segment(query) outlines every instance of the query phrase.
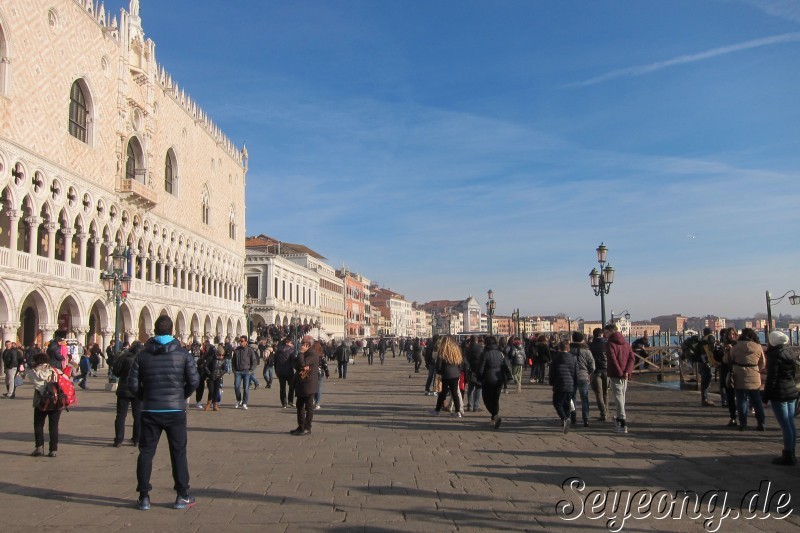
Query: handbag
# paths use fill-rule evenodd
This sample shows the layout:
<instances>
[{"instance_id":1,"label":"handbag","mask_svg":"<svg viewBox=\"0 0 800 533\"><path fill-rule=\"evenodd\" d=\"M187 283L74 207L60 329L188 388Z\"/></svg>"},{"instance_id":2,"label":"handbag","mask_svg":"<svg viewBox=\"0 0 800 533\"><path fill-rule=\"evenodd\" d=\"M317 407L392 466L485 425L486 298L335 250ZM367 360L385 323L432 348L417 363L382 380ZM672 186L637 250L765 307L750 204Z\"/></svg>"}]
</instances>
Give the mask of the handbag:
<instances>
[{"instance_id":1,"label":"handbag","mask_svg":"<svg viewBox=\"0 0 800 533\"><path fill-rule=\"evenodd\" d=\"M18 372L19 373L15 374L14 381L14 387L17 388L21 387L24 383L23 375Z\"/></svg>"}]
</instances>

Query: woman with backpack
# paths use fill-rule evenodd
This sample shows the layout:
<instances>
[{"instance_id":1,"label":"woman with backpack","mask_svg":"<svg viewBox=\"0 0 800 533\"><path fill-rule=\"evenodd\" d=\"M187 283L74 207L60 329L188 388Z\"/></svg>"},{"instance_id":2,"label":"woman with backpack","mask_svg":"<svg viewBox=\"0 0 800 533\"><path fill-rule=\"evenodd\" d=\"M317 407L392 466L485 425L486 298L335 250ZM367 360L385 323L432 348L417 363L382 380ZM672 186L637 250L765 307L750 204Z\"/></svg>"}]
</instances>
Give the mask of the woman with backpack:
<instances>
[{"instance_id":1,"label":"woman with backpack","mask_svg":"<svg viewBox=\"0 0 800 533\"><path fill-rule=\"evenodd\" d=\"M512 337L509 343L510 349L509 355L512 371L512 376L519 392L521 389L523 367L525 363L525 355L521 339L516 337Z\"/></svg>"},{"instance_id":2,"label":"woman with backpack","mask_svg":"<svg viewBox=\"0 0 800 533\"><path fill-rule=\"evenodd\" d=\"M58 375L60 371L50 366L50 357L44 352L38 352L33 356L31 366L27 376L32 380L34 392L33 399L33 414L35 450L30 454L35 457L44 456L44 422L48 419L49 443L49 457L57 457L59 433L59 422L62 409L45 409L42 403L42 399L49 384L58 380Z\"/></svg>"}]
</instances>

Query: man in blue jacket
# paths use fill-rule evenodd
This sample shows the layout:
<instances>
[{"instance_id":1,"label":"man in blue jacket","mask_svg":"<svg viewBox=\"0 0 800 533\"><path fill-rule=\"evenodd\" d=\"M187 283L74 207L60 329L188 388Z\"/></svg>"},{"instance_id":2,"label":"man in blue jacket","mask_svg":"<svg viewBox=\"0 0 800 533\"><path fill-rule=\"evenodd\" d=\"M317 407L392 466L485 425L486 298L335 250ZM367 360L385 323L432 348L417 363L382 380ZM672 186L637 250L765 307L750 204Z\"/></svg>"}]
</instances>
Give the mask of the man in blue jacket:
<instances>
[{"instance_id":1,"label":"man in blue jacket","mask_svg":"<svg viewBox=\"0 0 800 533\"><path fill-rule=\"evenodd\" d=\"M154 330L155 336L149 339L138 353L128 376L127 383L129 391L141 400L139 454L137 465L137 490L139 494L137 509L150 510L149 492L152 488L150 481L153 459L162 431L166 433L170 451L174 484L177 494L174 508L181 509L192 507L195 503L195 498L189 495L189 475L187 455L187 434L186 401L196 389L199 383L199 377L193 356L181 346L180 342L172 336L173 324L171 317L163 315L156 320Z\"/></svg>"}]
</instances>

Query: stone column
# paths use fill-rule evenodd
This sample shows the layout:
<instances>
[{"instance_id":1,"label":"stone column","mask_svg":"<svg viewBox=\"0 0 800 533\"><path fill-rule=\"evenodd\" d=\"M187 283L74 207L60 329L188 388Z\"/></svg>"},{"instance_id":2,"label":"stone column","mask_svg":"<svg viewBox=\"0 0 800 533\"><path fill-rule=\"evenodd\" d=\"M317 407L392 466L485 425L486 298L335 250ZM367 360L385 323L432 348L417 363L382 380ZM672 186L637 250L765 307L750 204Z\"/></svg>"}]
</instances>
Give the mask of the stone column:
<instances>
[{"instance_id":1,"label":"stone column","mask_svg":"<svg viewBox=\"0 0 800 533\"><path fill-rule=\"evenodd\" d=\"M56 323L56 325L50 324L40 324L40 328L39 328L42 333L42 344L41 349L45 350L49 341L53 338L54 333L58 327Z\"/></svg>"},{"instance_id":2,"label":"stone column","mask_svg":"<svg viewBox=\"0 0 800 533\"><path fill-rule=\"evenodd\" d=\"M142 253L139 257L141 274L141 278L140 278L142 281L146 281L147 276L146 263L147 259L147 255L146 253Z\"/></svg>"},{"instance_id":3,"label":"stone column","mask_svg":"<svg viewBox=\"0 0 800 533\"><path fill-rule=\"evenodd\" d=\"M16 269L16 262L13 258L16 256L18 243L18 224L22 214L23 213L19 210L12 209L7 211L7 215L9 219L9 243L10 257L12 258L12 264Z\"/></svg>"},{"instance_id":4,"label":"stone column","mask_svg":"<svg viewBox=\"0 0 800 533\"><path fill-rule=\"evenodd\" d=\"M157 265L158 271L159 272L158 279L159 279L161 284L166 285L166 266L165 262L161 261L158 261Z\"/></svg>"},{"instance_id":5,"label":"stone column","mask_svg":"<svg viewBox=\"0 0 800 533\"><path fill-rule=\"evenodd\" d=\"M66 228L61 228L61 232L63 236L64 240L64 249L63 256L62 260L67 264L71 264L71 255L72 235L75 234L75 229L71 227Z\"/></svg>"},{"instance_id":6,"label":"stone column","mask_svg":"<svg viewBox=\"0 0 800 533\"><path fill-rule=\"evenodd\" d=\"M48 260L51 265L55 258L56 233L60 227L59 224L53 222L49 222L44 224L44 228L48 234Z\"/></svg>"},{"instance_id":7,"label":"stone column","mask_svg":"<svg viewBox=\"0 0 800 533\"><path fill-rule=\"evenodd\" d=\"M101 360L101 365L105 367L106 359L106 349L113 339L113 331L107 328L103 328L98 331L101 337L101 347L102 351Z\"/></svg>"},{"instance_id":8,"label":"stone column","mask_svg":"<svg viewBox=\"0 0 800 533\"><path fill-rule=\"evenodd\" d=\"M36 256L37 252L37 245L39 218L36 216L30 216L25 218L25 221L28 226L29 238L29 244L27 252L32 256Z\"/></svg>"},{"instance_id":9,"label":"stone column","mask_svg":"<svg viewBox=\"0 0 800 533\"><path fill-rule=\"evenodd\" d=\"M3 346L6 341L16 342L16 334L21 324L22 323L16 322L9 322L0 324L0 332L2 335L2 340Z\"/></svg>"},{"instance_id":10,"label":"stone column","mask_svg":"<svg viewBox=\"0 0 800 533\"><path fill-rule=\"evenodd\" d=\"M137 339L137 333L131 330L125 330L123 333L123 338L125 342L126 342L130 345L133 341Z\"/></svg>"},{"instance_id":11,"label":"stone column","mask_svg":"<svg viewBox=\"0 0 800 533\"><path fill-rule=\"evenodd\" d=\"M94 252L92 269L93 268L98 271L100 270L101 253L102 249L101 245L101 241L98 237L93 237L89 239L90 245L94 247Z\"/></svg>"},{"instance_id":12,"label":"stone column","mask_svg":"<svg viewBox=\"0 0 800 533\"><path fill-rule=\"evenodd\" d=\"M84 268L86 263L87 249L87 242L88 234L84 233L79 233L75 235L79 242L79 265Z\"/></svg>"}]
</instances>

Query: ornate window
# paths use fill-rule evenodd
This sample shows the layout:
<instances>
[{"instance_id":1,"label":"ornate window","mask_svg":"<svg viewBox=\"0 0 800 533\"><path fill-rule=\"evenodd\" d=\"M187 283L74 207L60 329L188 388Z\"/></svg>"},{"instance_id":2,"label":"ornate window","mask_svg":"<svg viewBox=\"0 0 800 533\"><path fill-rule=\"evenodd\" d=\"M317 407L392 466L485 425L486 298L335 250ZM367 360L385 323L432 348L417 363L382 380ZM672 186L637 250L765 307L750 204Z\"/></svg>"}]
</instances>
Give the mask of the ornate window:
<instances>
[{"instance_id":1,"label":"ornate window","mask_svg":"<svg viewBox=\"0 0 800 533\"><path fill-rule=\"evenodd\" d=\"M236 223L235 210L233 206L231 206L229 217L229 238L236 240Z\"/></svg>"},{"instance_id":2,"label":"ornate window","mask_svg":"<svg viewBox=\"0 0 800 533\"><path fill-rule=\"evenodd\" d=\"M69 120L69 132L72 136L85 143L88 143L88 116L89 110L86 95L78 80L72 84L70 95Z\"/></svg>"},{"instance_id":3,"label":"ornate window","mask_svg":"<svg viewBox=\"0 0 800 533\"><path fill-rule=\"evenodd\" d=\"M203 223L207 225L210 224L210 213L209 198L207 192L205 192L202 197L201 202L201 219Z\"/></svg>"},{"instance_id":4,"label":"ornate window","mask_svg":"<svg viewBox=\"0 0 800 533\"><path fill-rule=\"evenodd\" d=\"M136 178L136 158L132 143L130 141L127 146L126 159L126 179L135 180Z\"/></svg>"},{"instance_id":5,"label":"ornate window","mask_svg":"<svg viewBox=\"0 0 800 533\"><path fill-rule=\"evenodd\" d=\"M9 57L10 56L3 26L0 22L0 95L6 95L9 91L9 82L10 72L9 72L11 63Z\"/></svg>"},{"instance_id":6,"label":"ornate window","mask_svg":"<svg viewBox=\"0 0 800 533\"><path fill-rule=\"evenodd\" d=\"M167 193L174 195L177 193L176 187L177 183L176 182L177 178L176 174L175 155L171 148L167 153L165 160L165 177L164 186Z\"/></svg>"},{"instance_id":7,"label":"ornate window","mask_svg":"<svg viewBox=\"0 0 800 533\"><path fill-rule=\"evenodd\" d=\"M132 137L128 143L126 153L126 166L125 175L126 179L136 180L142 183L146 184L146 173L144 167L143 150L136 137Z\"/></svg>"}]
</instances>

